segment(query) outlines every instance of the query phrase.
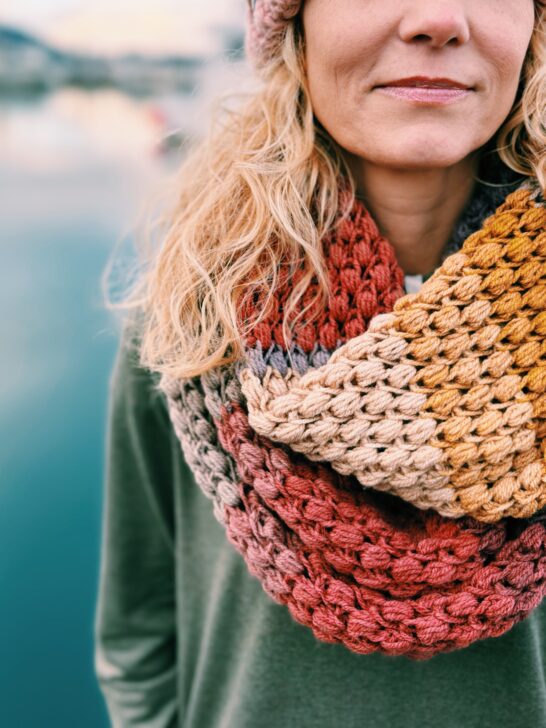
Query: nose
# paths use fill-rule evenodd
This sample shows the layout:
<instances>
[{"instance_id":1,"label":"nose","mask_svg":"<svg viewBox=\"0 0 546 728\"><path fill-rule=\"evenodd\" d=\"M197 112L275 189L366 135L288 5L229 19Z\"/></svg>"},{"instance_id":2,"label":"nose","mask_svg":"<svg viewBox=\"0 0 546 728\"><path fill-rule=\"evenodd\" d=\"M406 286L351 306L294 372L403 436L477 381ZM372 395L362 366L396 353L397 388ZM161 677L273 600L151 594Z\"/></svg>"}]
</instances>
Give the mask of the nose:
<instances>
[{"instance_id":1,"label":"nose","mask_svg":"<svg viewBox=\"0 0 546 728\"><path fill-rule=\"evenodd\" d=\"M464 3L459 0L410 0L405 6L404 13L399 26L399 36L405 42L421 42L434 47L442 47L447 44L460 45L468 41L469 29Z\"/></svg>"}]
</instances>

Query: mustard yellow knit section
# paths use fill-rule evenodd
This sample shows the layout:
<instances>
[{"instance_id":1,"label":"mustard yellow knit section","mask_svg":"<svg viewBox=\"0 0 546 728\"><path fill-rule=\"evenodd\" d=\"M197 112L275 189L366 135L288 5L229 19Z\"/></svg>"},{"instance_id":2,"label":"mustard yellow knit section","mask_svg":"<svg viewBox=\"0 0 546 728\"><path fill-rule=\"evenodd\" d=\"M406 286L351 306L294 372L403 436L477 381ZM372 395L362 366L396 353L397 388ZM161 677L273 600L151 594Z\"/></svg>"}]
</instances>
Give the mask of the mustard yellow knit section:
<instances>
[{"instance_id":1,"label":"mustard yellow knit section","mask_svg":"<svg viewBox=\"0 0 546 728\"><path fill-rule=\"evenodd\" d=\"M258 433L306 455L310 460L327 461L341 474L355 476L362 485L395 494L421 508L432 508L448 518L467 515L489 523L507 516L527 518L546 505L546 209L525 189L518 189L464 243L460 252L450 255L417 292L397 299L392 312L375 316L365 333L348 341L331 355L327 363L300 376L291 368L284 376L271 366L260 379L248 367L240 373L242 390L247 402L250 426Z\"/></svg>"}]
</instances>

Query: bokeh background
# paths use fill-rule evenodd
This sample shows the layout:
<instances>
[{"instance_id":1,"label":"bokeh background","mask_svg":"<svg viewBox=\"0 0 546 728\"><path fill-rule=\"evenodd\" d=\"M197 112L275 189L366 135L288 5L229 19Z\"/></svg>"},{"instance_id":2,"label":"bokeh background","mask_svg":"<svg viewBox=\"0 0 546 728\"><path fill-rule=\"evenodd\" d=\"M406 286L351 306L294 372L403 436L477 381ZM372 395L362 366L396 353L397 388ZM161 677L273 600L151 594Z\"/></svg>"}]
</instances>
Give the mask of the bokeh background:
<instances>
[{"instance_id":1,"label":"bokeh background","mask_svg":"<svg viewBox=\"0 0 546 728\"><path fill-rule=\"evenodd\" d=\"M0 290L2 326L0 368L0 657L0 725L4 728L99 728L110 725L93 670L93 623L98 580L105 436L108 384L119 335L119 320L104 308L102 276L114 249L119 260L131 260L142 223L142 212L157 197L182 160L186 141L199 137L207 127L211 102L224 90L238 87L248 74L243 54L244 0L4 0L0 7Z\"/></svg>"}]
</instances>

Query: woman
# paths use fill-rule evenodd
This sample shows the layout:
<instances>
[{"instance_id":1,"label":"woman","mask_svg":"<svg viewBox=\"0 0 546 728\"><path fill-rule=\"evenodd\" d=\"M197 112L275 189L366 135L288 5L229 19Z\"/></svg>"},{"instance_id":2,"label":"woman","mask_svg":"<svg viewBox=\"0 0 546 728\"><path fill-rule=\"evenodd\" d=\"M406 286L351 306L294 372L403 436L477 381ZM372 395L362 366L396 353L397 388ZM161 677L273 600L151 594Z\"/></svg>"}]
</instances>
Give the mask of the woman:
<instances>
[{"instance_id":1,"label":"woman","mask_svg":"<svg viewBox=\"0 0 546 728\"><path fill-rule=\"evenodd\" d=\"M257 0L248 7L247 51L262 81L260 88L185 160L169 233L126 304L139 314L126 327L112 379L101 578L96 620L96 671L114 725L155 727L354 726L546 726L545 625L546 475L544 462L545 208L545 69L544 7L534 0L405 0L399 1Z\"/></svg>"}]
</instances>

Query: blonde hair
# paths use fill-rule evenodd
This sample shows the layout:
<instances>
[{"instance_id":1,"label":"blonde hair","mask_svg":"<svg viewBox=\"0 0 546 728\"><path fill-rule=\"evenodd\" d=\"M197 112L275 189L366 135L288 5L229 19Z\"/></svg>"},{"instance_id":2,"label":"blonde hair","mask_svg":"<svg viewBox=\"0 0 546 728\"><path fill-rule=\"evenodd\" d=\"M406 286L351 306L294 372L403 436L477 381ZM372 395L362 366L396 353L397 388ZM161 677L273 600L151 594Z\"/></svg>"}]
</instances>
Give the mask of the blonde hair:
<instances>
[{"instance_id":1,"label":"blonde hair","mask_svg":"<svg viewBox=\"0 0 546 728\"><path fill-rule=\"evenodd\" d=\"M107 308L133 311L138 316L140 365L174 378L190 378L241 358L246 336L267 313L278 284L281 265L300 268L305 272L291 293L284 312L283 331L287 342L297 320L312 308L315 312L328 300L328 280L323 263L321 243L323 236L348 214L355 192L354 180L336 144L313 116L303 63L303 34L299 15L288 24L280 54L260 73L262 83L239 108L229 110L218 102L207 135L190 149L179 169L174 207L160 220L166 229L159 248L142 255L138 277L120 302L107 301ZM544 112L546 105L546 73L545 14L537 2L534 30L522 69L520 87L513 108L494 138L500 158L517 173L536 177L544 192L546 181L546 154ZM241 321L240 302L258 293L265 303L254 320ZM313 276L318 284L318 295L294 318L292 314ZM351 197L340 212L339 180L346 179Z\"/></svg>"}]
</instances>

